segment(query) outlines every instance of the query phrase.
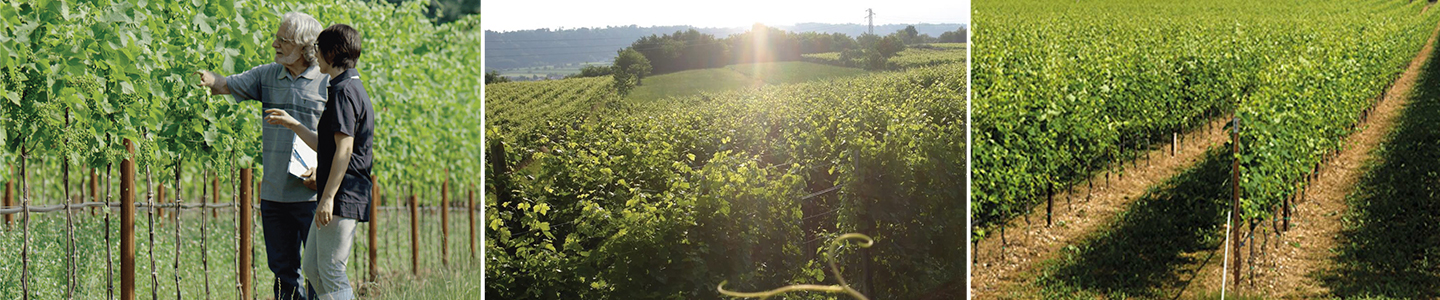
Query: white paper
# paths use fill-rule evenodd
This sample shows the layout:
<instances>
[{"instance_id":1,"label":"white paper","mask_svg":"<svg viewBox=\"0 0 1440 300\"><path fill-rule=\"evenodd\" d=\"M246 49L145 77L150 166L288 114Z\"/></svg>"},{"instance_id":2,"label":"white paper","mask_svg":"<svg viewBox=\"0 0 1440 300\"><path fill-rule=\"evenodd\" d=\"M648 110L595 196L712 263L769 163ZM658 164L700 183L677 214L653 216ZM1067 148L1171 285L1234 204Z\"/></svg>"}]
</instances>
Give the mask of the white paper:
<instances>
[{"instance_id":1,"label":"white paper","mask_svg":"<svg viewBox=\"0 0 1440 300\"><path fill-rule=\"evenodd\" d=\"M290 162L288 169L289 173L297 177L301 177L309 169L317 166L317 153L312 149L296 134L294 137Z\"/></svg>"}]
</instances>

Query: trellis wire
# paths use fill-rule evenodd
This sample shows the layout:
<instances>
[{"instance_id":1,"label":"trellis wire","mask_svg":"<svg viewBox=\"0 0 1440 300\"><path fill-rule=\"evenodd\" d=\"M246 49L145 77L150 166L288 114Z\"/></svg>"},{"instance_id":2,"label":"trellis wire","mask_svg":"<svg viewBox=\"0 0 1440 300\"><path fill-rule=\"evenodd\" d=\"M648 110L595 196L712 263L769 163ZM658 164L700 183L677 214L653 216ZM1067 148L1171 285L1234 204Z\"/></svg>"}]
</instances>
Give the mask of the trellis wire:
<instances>
[{"instance_id":1,"label":"trellis wire","mask_svg":"<svg viewBox=\"0 0 1440 300\"><path fill-rule=\"evenodd\" d=\"M112 241L110 230L114 229L111 223L111 207L122 205L117 202L109 202L114 199L113 188L113 165L107 165L104 170L106 174L102 177L92 177L93 195L76 197L71 184L84 184L70 181L67 175L63 179L50 181L62 184L52 185L51 195L59 194L62 190L64 194L50 199L66 199L62 204L39 206L27 205L41 198L31 197L33 193L41 191L32 189L27 182L23 186L25 196L20 207L0 207L0 214L20 213L24 215L22 219L25 224L23 231L26 235L22 249L22 256L28 257L28 226L31 221L29 212L45 213L65 211L67 220L67 235L69 242L67 268L67 297L82 297L86 293L82 288L85 284L80 278L79 263L81 263L78 240L80 235L75 228L74 210L87 209L103 209L103 236L105 243L106 269L104 277L106 282L106 299L116 298L114 260L114 251L109 248ZM176 227L173 232L175 245L173 250L174 256L172 261L173 279L175 283L175 295L177 299L187 294L197 298L200 291L185 291L181 283L187 276L180 274L179 262L182 249L181 214L184 210L198 209L235 208L242 203L238 200L227 203L218 203L218 199L221 195L218 185L221 178L226 178L217 174L199 174L201 185L199 195L185 193L185 183L181 168L177 165L177 176L174 185L172 202L166 204L160 195L163 182L158 181L147 165L146 172L146 187L150 188L145 194L146 200L142 203L137 203L136 207L144 206L149 227L146 236L149 244L147 254L151 261L152 298L158 298L160 288L158 281L158 261L164 259L155 253L156 243L163 239L163 232L158 240L156 236L156 226L163 226L164 217L156 218L157 208L175 208L174 215L169 217ZM450 246L444 232L446 227L452 224L419 224L422 219L433 219L433 221L442 221L436 214L443 213L435 210L443 209L457 211L466 211L470 209L468 205L461 207L453 205L422 205L416 203L416 214L411 216L419 226L424 226L417 230L421 242L430 244L411 245L426 253L417 253L415 259L423 261L421 270L431 273L450 268L442 262L448 256L443 249ZM205 298L212 298L216 295L211 291L208 264L208 225L212 218L204 216L202 210L200 219L201 257ZM400 254L393 252L401 249L385 249L384 245L392 242L379 239L372 243L367 238L366 242L358 242L352 248L354 252L375 250L393 254ZM368 260L367 264L385 267L392 262L392 258L379 257ZM25 298L29 299L28 288L29 279L28 266L23 266ZM367 290L380 282L376 273L375 280L358 279ZM376 210L397 210L405 207L387 207L375 202ZM373 221L393 225L392 222L404 221L402 219L380 221L378 216L372 215ZM362 236L374 230L369 228L358 228L355 233ZM238 208L232 216L232 223L238 223L239 211ZM436 187L432 186L415 191L436 192ZM351 259L357 260L364 256L360 253L351 253ZM195 199L198 195L198 202L184 203L185 198ZM100 188L98 178L105 178L104 186ZM364 273L355 273L353 278L364 278ZM398 236L404 234L392 229L390 234ZM439 253L441 258L424 258ZM234 241L238 250L240 242L238 236ZM240 256L231 259L238 266ZM235 229L254 231L254 228L240 228ZM28 176L28 169L22 169L23 174ZM204 187L204 183L209 183L212 187ZM387 234L383 231L376 231L377 234ZM205 198L215 198L207 203ZM376 194L377 200L384 195ZM246 203L254 207L259 206L252 203ZM239 194L237 191L233 196L238 198ZM242 288L242 285L237 284L237 289ZM259 266L251 265L252 270ZM250 276L256 277L257 271ZM456 223L465 223L464 219ZM466 230L474 230L473 226ZM251 217L258 219L257 215ZM93 201L81 202L85 200Z\"/></svg>"},{"instance_id":2,"label":"trellis wire","mask_svg":"<svg viewBox=\"0 0 1440 300\"><path fill-rule=\"evenodd\" d=\"M235 208L235 203L195 203L191 204L177 203L158 204L152 205L145 203L137 203L135 207L149 207L162 208L185 209L227 208ZM70 205L70 210L77 210L94 207L118 207L122 204L119 202L86 202L77 204ZM40 213L59 212L65 210L65 205L49 205L45 206L27 206L28 211L32 213ZM0 207L0 215L7 214L17 214L22 212L20 206L8 207ZM251 207L258 207L256 204Z\"/></svg>"}]
</instances>

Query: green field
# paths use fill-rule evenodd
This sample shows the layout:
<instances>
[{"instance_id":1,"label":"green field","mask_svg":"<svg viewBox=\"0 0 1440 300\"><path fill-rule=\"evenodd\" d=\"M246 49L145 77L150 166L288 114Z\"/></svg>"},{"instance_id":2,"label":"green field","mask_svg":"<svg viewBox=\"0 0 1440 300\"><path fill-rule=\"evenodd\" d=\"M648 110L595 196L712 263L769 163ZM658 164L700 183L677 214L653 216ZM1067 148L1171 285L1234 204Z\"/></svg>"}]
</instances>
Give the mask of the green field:
<instances>
[{"instance_id":1,"label":"green field","mask_svg":"<svg viewBox=\"0 0 1440 300\"><path fill-rule=\"evenodd\" d=\"M966 61L967 44L961 43L933 43L914 45L910 46L888 59L886 69L893 70L900 70L926 66L941 65ZM802 54L802 60L819 64L838 66L854 66L860 63L855 61L841 61L839 52L825 52L821 53Z\"/></svg>"},{"instance_id":2,"label":"green field","mask_svg":"<svg viewBox=\"0 0 1440 300\"><path fill-rule=\"evenodd\" d=\"M684 71L647 77L630 95L621 100L610 86L611 77L574 78L559 80L528 82L511 82L487 85L487 128L498 127L506 131L525 132L545 123L541 120L559 120L595 111L600 105L617 101L629 104L644 105L670 97L678 97L759 87L766 85L794 83L846 77L865 74L865 70L802 62L777 62L773 63L739 64L716 68Z\"/></svg>"},{"instance_id":3,"label":"green field","mask_svg":"<svg viewBox=\"0 0 1440 300\"><path fill-rule=\"evenodd\" d=\"M805 62L775 62L771 63L737 64L720 68L716 68L684 71L647 77L627 98L635 103L644 103L671 97L694 95L704 92L715 92L758 87L769 84L778 84L795 83L851 76L867 73L861 69L832 66Z\"/></svg>"}]
</instances>

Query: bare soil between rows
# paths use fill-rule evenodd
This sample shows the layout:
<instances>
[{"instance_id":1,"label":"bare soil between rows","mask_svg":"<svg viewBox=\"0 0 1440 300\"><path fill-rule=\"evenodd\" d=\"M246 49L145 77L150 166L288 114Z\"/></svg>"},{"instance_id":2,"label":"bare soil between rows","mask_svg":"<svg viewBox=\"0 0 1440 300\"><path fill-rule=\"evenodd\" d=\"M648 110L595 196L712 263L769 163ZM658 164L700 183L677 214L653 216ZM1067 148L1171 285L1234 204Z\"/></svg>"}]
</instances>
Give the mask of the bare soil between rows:
<instances>
[{"instance_id":1,"label":"bare soil between rows","mask_svg":"<svg viewBox=\"0 0 1440 300\"><path fill-rule=\"evenodd\" d=\"M1239 290L1244 293L1289 299L1330 298L1331 292L1314 276L1319 272L1334 267L1335 249L1343 228L1342 219L1349 208L1346 199L1366 170L1365 163L1372 158L1372 153L1386 138L1395 125L1399 115L1411 101L1411 93L1426 62L1430 60L1440 28L1438 24L1425 45L1381 98L1367 119L1357 125L1361 129L1348 137L1344 148L1320 166L1317 177L1310 182L1311 188L1296 202L1292 213L1290 230L1268 237L1279 241L1262 243L1252 258L1248 249L1242 251L1242 260L1254 262L1253 272L1246 265ZM1193 299L1196 291L1220 291L1221 264L1214 263L1205 266L1199 274L1196 287L1186 292ZM1256 235L1274 234L1272 230L1256 230Z\"/></svg>"},{"instance_id":2,"label":"bare soil between rows","mask_svg":"<svg viewBox=\"0 0 1440 300\"><path fill-rule=\"evenodd\" d=\"M971 270L972 280L971 295L976 299L989 299L1010 297L1013 289L1035 278L1032 274L1039 263L1051 258L1062 248L1079 242L1099 226L1110 223L1116 214L1140 197L1150 188L1188 168L1204 158L1206 150L1229 140L1223 128L1230 116L1215 119L1198 130L1183 134L1176 154L1171 155L1171 144L1161 144L1136 161L1126 162L1121 166L1123 177L1102 172L1091 177L1095 189L1090 189L1088 184L1081 184L1059 192L1054 197L1053 226L1046 227L1046 204L1037 205L1025 216L1017 217L1007 222L1003 246L998 228L992 229L993 233L974 246L974 259Z\"/></svg>"},{"instance_id":3,"label":"bare soil between rows","mask_svg":"<svg viewBox=\"0 0 1440 300\"><path fill-rule=\"evenodd\" d=\"M1347 138L1347 146L1322 163L1308 190L1295 201L1288 232L1273 230L1281 224L1268 221L1258 223L1241 252L1241 260L1246 262L1238 291L1231 285L1228 292L1291 299L1326 297L1331 294L1313 275L1333 267L1334 253L1348 206L1345 201L1364 172L1364 165L1394 126L1398 115L1409 102L1410 93L1424 64L1429 60L1440 24L1425 44L1364 120L1358 124L1359 130ZM1150 152L1153 161L1125 163L1126 176L1105 186L1105 173L1096 175L1094 192L1082 185L1056 196L1055 226L1045 227L1045 204L1037 205L1028 215L1008 221L1004 247L998 234L993 234L974 246L974 261L972 267L972 295L978 299L1005 298L1028 293L1016 290L1037 277L1034 272L1041 262L1051 259L1063 247L1078 243L1102 225L1111 223L1114 217L1148 190L1195 164L1209 147L1225 142L1228 138L1222 128L1228 117L1212 120L1212 126L1187 134L1181 150L1174 156L1169 155L1170 146L1164 145ZM1179 293L1180 298L1191 299L1218 292L1222 276L1221 249L1213 249L1215 259L1207 259L1192 273L1195 267L1185 266L1175 269L1185 277L1192 277Z\"/></svg>"}]
</instances>

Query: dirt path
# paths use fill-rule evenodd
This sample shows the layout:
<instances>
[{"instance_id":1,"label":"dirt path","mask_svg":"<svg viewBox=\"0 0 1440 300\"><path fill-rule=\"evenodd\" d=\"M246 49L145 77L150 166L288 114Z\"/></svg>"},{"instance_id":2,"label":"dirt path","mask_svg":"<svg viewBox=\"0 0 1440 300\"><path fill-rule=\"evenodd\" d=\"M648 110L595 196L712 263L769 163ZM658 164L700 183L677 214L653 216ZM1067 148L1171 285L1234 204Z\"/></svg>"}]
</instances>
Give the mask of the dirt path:
<instances>
[{"instance_id":1,"label":"dirt path","mask_svg":"<svg viewBox=\"0 0 1440 300\"><path fill-rule=\"evenodd\" d=\"M975 299L990 299L1009 296L1013 288L1035 277L1028 275L1038 263L1050 258L1061 248L1076 243L1101 225L1110 223L1116 214L1146 192L1148 188L1173 176L1201 160L1206 149L1223 143L1229 139L1222 129L1229 116L1212 120L1207 127L1185 134L1176 155L1170 156L1171 146L1165 143L1149 153L1149 162L1144 157L1135 163L1125 162L1123 179L1111 176L1108 187L1105 173L1097 174L1093 179L1095 187L1092 194L1087 185L1082 184L1055 196L1054 219L1055 225L1047 228L1045 222L1045 204L1038 205L1025 217L1018 217L1007 223L1004 249L998 231L980 242L974 249L974 261L972 267L972 294Z\"/></svg>"},{"instance_id":2,"label":"dirt path","mask_svg":"<svg viewBox=\"0 0 1440 300\"><path fill-rule=\"evenodd\" d=\"M1241 290L1247 294L1256 294L1282 298L1322 298L1331 296L1331 292L1310 274L1333 267L1334 249L1342 229L1342 218L1348 208L1345 198L1353 191L1357 182L1364 173L1364 164L1394 126L1399 113L1410 103L1411 91L1423 66L1430 58L1440 25L1436 26L1425 46L1413 59L1370 114L1369 119L1361 123L1361 130L1348 137L1346 148L1320 166L1319 175L1312 183L1313 188L1306 193L1304 199L1297 201L1291 219L1291 229L1278 236L1279 242L1266 243L1270 247L1254 258L1257 265L1253 279L1244 274ZM1196 286L1186 291L1188 298L1194 298L1199 291L1214 292L1220 290L1221 264L1207 264L1199 274ZM1248 250L1242 250L1242 258L1248 256ZM1258 229L1255 235L1262 235Z\"/></svg>"}]
</instances>

